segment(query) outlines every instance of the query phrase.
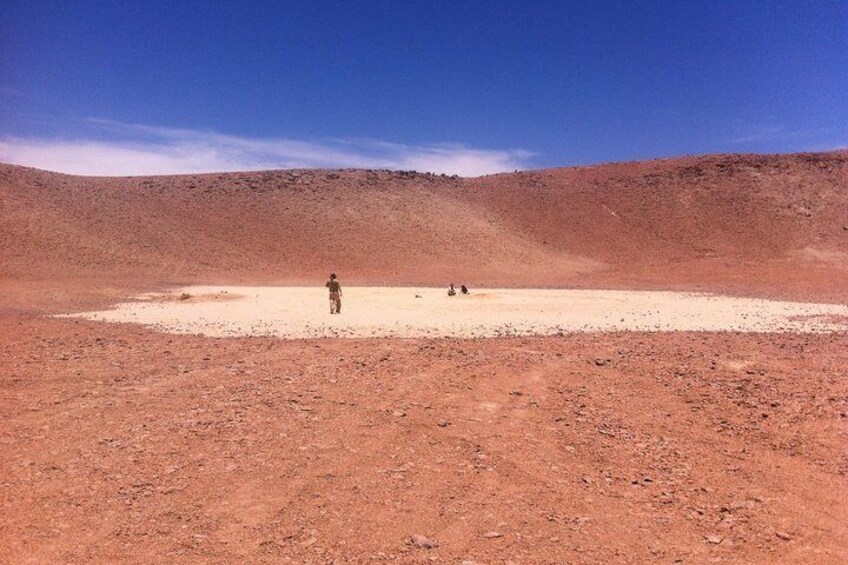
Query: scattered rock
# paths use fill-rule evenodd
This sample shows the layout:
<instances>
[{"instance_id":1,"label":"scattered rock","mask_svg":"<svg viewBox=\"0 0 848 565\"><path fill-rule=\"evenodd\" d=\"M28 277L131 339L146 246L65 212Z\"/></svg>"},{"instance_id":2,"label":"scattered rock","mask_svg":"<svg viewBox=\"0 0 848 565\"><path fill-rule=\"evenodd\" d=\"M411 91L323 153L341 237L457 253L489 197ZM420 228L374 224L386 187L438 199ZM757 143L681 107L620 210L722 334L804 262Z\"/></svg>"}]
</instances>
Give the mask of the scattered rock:
<instances>
[{"instance_id":1,"label":"scattered rock","mask_svg":"<svg viewBox=\"0 0 848 565\"><path fill-rule=\"evenodd\" d=\"M706 541L711 544L721 544L723 540L723 536L713 535L709 535L705 537Z\"/></svg>"},{"instance_id":2,"label":"scattered rock","mask_svg":"<svg viewBox=\"0 0 848 565\"><path fill-rule=\"evenodd\" d=\"M393 416L398 418L407 416L405 415L407 414L403 411L397 410L393 412Z\"/></svg>"},{"instance_id":3,"label":"scattered rock","mask_svg":"<svg viewBox=\"0 0 848 565\"><path fill-rule=\"evenodd\" d=\"M717 524L721 528L731 529L736 525L736 521L733 517L728 517L723 519Z\"/></svg>"},{"instance_id":4,"label":"scattered rock","mask_svg":"<svg viewBox=\"0 0 848 565\"><path fill-rule=\"evenodd\" d=\"M780 539L787 541L791 540L792 536L786 532L782 531L776 531L776 536Z\"/></svg>"},{"instance_id":5,"label":"scattered rock","mask_svg":"<svg viewBox=\"0 0 848 565\"><path fill-rule=\"evenodd\" d=\"M798 214L808 218L812 217L813 213L809 208L803 206L797 205L794 207L794 211Z\"/></svg>"},{"instance_id":6,"label":"scattered rock","mask_svg":"<svg viewBox=\"0 0 848 565\"><path fill-rule=\"evenodd\" d=\"M740 510L749 508L750 503L746 501L735 501L730 504L726 506L722 506L720 510L723 512L734 512Z\"/></svg>"},{"instance_id":7,"label":"scattered rock","mask_svg":"<svg viewBox=\"0 0 848 565\"><path fill-rule=\"evenodd\" d=\"M440 427L447 427L449 424L448 420L440 419L437 421L437 425Z\"/></svg>"},{"instance_id":8,"label":"scattered rock","mask_svg":"<svg viewBox=\"0 0 848 565\"><path fill-rule=\"evenodd\" d=\"M595 365L600 367L608 365L611 361L608 359L596 358L594 361Z\"/></svg>"},{"instance_id":9,"label":"scattered rock","mask_svg":"<svg viewBox=\"0 0 848 565\"><path fill-rule=\"evenodd\" d=\"M491 531L483 534L483 538L491 539L501 538L505 535L501 532L497 531Z\"/></svg>"},{"instance_id":10,"label":"scattered rock","mask_svg":"<svg viewBox=\"0 0 848 565\"><path fill-rule=\"evenodd\" d=\"M435 542L422 535L417 534L411 536L408 543L419 549L431 549L439 546L436 542Z\"/></svg>"}]
</instances>

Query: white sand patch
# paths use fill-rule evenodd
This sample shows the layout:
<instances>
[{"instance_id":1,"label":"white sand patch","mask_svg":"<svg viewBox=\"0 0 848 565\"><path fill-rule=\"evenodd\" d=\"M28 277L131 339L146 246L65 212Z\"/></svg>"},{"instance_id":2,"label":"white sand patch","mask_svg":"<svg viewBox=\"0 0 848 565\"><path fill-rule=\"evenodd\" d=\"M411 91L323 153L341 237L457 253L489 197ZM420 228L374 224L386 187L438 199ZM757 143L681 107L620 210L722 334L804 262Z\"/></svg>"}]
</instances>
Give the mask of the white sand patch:
<instances>
[{"instance_id":1,"label":"white sand patch","mask_svg":"<svg viewBox=\"0 0 848 565\"><path fill-rule=\"evenodd\" d=\"M330 315L327 291L320 287L182 287L166 294L141 296L137 302L121 303L111 310L64 315L98 321L138 323L163 332L225 337L234 336L275 336L285 338L343 337L356 338L383 337L491 337L509 335L551 335L574 332L647 331L822 332L848 332L848 309L847 305L795 303L691 293L632 291L512 289L475 289L471 295L448 297L444 288L344 287L342 314ZM192 298L178 299L185 292Z\"/></svg>"}]
</instances>

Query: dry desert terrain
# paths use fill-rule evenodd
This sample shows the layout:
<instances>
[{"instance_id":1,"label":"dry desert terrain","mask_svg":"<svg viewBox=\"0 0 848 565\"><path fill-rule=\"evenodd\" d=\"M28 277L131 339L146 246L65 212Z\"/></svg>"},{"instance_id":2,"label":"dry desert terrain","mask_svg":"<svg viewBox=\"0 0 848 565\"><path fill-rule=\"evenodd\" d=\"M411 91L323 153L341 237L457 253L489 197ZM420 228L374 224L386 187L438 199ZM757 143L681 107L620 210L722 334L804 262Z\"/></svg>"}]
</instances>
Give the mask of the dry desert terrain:
<instances>
[{"instance_id":1,"label":"dry desert terrain","mask_svg":"<svg viewBox=\"0 0 848 565\"><path fill-rule=\"evenodd\" d=\"M161 177L88 178L0 164L0 561L11 563L838 563L848 561L848 332L848 153L787 155L720 155L522 172L469 179L390 171L278 171ZM347 291L343 314L330 317L323 285L330 270L338 272ZM473 295L448 302L443 290L449 282L469 284Z\"/></svg>"}]
</instances>

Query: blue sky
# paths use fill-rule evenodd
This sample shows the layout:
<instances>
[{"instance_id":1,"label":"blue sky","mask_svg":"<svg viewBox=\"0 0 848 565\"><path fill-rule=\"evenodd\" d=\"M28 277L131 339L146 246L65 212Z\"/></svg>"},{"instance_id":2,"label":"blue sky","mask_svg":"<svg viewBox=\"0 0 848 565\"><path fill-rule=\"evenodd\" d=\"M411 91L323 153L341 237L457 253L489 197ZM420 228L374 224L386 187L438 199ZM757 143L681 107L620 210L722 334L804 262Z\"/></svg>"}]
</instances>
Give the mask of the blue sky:
<instances>
[{"instance_id":1,"label":"blue sky","mask_svg":"<svg viewBox=\"0 0 848 565\"><path fill-rule=\"evenodd\" d=\"M785 152L848 147L848 2L779 1L371 2L28 1L6 0L0 24L0 160L66 172L96 174L140 174L293 167L379 167L475 175L499 171L719 152Z\"/></svg>"}]
</instances>

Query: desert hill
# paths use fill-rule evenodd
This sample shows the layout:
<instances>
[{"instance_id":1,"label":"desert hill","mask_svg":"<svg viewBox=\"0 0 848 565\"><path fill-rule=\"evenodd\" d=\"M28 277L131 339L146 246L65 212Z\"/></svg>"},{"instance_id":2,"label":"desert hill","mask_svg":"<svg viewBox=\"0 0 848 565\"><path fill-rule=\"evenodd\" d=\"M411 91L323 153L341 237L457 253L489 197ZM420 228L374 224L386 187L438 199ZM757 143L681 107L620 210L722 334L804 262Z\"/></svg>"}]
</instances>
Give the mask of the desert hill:
<instances>
[{"instance_id":1,"label":"desert hill","mask_svg":"<svg viewBox=\"0 0 848 565\"><path fill-rule=\"evenodd\" d=\"M431 284L464 281L474 285L665 287L837 298L848 294L848 152L784 155L718 155L501 174L469 179L407 172L351 170L289 170L219 174L113 178L72 176L0 164L0 269L5 277L38 279L120 277L161 282L196 280L259 282L302 282L319 280L335 269L349 282Z\"/></svg>"},{"instance_id":2,"label":"desert hill","mask_svg":"<svg viewBox=\"0 0 848 565\"><path fill-rule=\"evenodd\" d=\"M503 309L481 285L705 290L848 305L848 152L776 156L723 155L505 174L469 179L386 171L285 171L136 178L84 178L0 164L0 418L3 422L0 551L11 562L160 563L163 555L181 562L309 562L566 563L848 563L844 496L848 464L845 447L848 333L793 333L806 322L844 324L843 309L796 305L764 333L741 328L768 309L759 301L734 311L730 325L695 325L724 315L728 298L698 297L699 309L658 311L606 292L603 320L621 331L585 332L592 317L574 297L558 303L542 290L512 289ZM245 291L179 293L170 286L190 284L315 284L294 296L305 308L282 301L251 302ZM348 289L343 316L329 316L321 286L332 268L346 285L368 283L382 288ZM79 316L119 311L127 303L149 312L165 306L179 308L169 324L143 317ZM410 302L418 304L419 334L381 333ZM389 285L446 283L472 284L472 296L449 300L440 289L385 289ZM518 328L517 312L558 331L555 336L509 336L499 330ZM330 331L291 335L271 332L298 319ZM669 324L681 311L690 331L637 331ZM248 329L234 334L216 305L223 306ZM466 334L430 332L460 323L471 329ZM148 302L136 301L139 291L167 290ZM497 331L480 334L480 323L490 323Z\"/></svg>"}]
</instances>

